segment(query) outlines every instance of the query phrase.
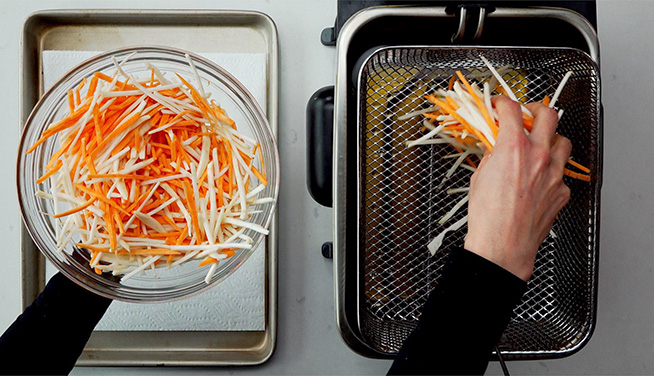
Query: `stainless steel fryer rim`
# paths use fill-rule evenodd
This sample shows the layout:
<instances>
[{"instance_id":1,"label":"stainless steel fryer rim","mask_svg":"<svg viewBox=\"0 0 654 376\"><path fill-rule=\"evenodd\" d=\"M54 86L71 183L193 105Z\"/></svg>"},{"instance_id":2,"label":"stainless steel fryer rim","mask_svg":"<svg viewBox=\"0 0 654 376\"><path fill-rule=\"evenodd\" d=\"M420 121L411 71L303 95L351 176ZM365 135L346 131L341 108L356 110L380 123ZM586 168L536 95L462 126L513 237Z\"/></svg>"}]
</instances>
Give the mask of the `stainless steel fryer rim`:
<instances>
[{"instance_id":1,"label":"stainless steel fryer rim","mask_svg":"<svg viewBox=\"0 0 654 376\"><path fill-rule=\"evenodd\" d=\"M543 48L537 47L457 46L415 46L393 46L380 48L371 53L362 65L358 75L359 83L358 94L361 98L365 86L362 82L362 73L372 58L378 56L380 52L393 50L398 51L404 49L416 50L427 49L455 51L469 51L478 50L510 52L529 51L548 51L552 53L582 53L588 59L583 63L590 64L597 81L595 109L597 107L597 143L591 144L591 149L596 148L595 158L597 178L591 192L595 199L592 203L593 211L589 213L592 233L594 237L593 241L589 241L588 250L590 255L588 275L588 287L590 293L588 329L584 333L583 338L579 339L573 346L560 349L540 349L533 351L519 351L503 345L502 354L508 354L507 358L522 359L566 356L579 350L589 340L595 325L597 282L597 260L599 249L599 195L601 183L601 124L599 67L589 54L572 48L548 47ZM364 164L362 154L363 147L361 143L357 149L358 153L357 175L359 182L359 187L357 201L359 203L357 208L360 220L357 224L357 231L360 235L357 240L357 248L359 253L364 253L361 246L361 241L364 232L361 227L363 201L361 197L363 190L361 180L361 168ZM362 319L364 293L362 288L364 276L366 272L361 266L363 255L359 255L357 269L361 278L358 287L357 325L365 338L366 326L371 324ZM358 99L357 103L358 125L356 130L359 143L363 142L361 136L364 121L360 118L365 115L361 110L362 100ZM381 333L387 337L389 333ZM375 350L384 352L378 348ZM591 125L596 123L591 121ZM375 328L379 331L383 329Z\"/></svg>"}]
</instances>

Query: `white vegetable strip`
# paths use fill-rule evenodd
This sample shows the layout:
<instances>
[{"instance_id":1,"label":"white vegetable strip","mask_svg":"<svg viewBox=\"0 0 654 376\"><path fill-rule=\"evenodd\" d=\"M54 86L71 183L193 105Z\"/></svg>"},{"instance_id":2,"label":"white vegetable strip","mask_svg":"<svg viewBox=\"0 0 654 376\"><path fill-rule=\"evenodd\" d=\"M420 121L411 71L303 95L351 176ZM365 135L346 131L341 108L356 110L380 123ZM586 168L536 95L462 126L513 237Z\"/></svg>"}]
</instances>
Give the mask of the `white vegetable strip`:
<instances>
[{"instance_id":1,"label":"white vegetable strip","mask_svg":"<svg viewBox=\"0 0 654 376\"><path fill-rule=\"evenodd\" d=\"M145 263L132 271L124 276L125 277L122 277L121 281L125 281L140 272L146 269L151 265L161 258L161 256L155 256Z\"/></svg>"},{"instance_id":2,"label":"white vegetable strip","mask_svg":"<svg viewBox=\"0 0 654 376\"><path fill-rule=\"evenodd\" d=\"M467 195L462 199L444 216L440 219L438 223L441 225L445 224L448 220L456 214L460 208L468 202L469 196Z\"/></svg>"},{"instance_id":3,"label":"white vegetable strip","mask_svg":"<svg viewBox=\"0 0 654 376\"><path fill-rule=\"evenodd\" d=\"M449 232L455 231L463 227L467 222L467 215L462 218L444 230L429 243L427 247L432 256L439 250L441 246L445 236Z\"/></svg>"},{"instance_id":4,"label":"white vegetable strip","mask_svg":"<svg viewBox=\"0 0 654 376\"><path fill-rule=\"evenodd\" d=\"M437 106L433 106L427 108L410 112L398 117L397 119L400 120L406 120L410 118L414 117L418 115L422 115L422 114L436 111L438 108Z\"/></svg>"},{"instance_id":5,"label":"white vegetable strip","mask_svg":"<svg viewBox=\"0 0 654 376\"><path fill-rule=\"evenodd\" d=\"M552 109L554 107L565 85L570 77L571 77L572 73L571 71L568 71L564 76L557 88L548 106Z\"/></svg>"},{"instance_id":6,"label":"white vegetable strip","mask_svg":"<svg viewBox=\"0 0 654 376\"><path fill-rule=\"evenodd\" d=\"M419 143L429 139L439 133L445 126L446 125L440 125L426 134L422 136L416 140L410 141L407 142L407 147L412 147L419 144Z\"/></svg>"}]
</instances>

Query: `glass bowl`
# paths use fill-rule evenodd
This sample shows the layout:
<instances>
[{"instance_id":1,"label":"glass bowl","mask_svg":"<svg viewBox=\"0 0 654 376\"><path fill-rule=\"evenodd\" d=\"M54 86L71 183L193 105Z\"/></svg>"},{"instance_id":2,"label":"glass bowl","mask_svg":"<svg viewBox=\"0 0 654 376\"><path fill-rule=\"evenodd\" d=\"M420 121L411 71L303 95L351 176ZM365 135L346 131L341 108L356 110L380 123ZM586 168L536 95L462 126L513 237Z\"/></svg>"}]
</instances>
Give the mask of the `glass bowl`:
<instances>
[{"instance_id":1,"label":"glass bowl","mask_svg":"<svg viewBox=\"0 0 654 376\"><path fill-rule=\"evenodd\" d=\"M260 210L246 221L268 228L272 220L279 188L279 158L275 138L266 117L251 93L229 73L214 63L193 53L173 48L150 46L139 46L119 49L100 54L80 64L64 76L42 97L33 110L24 127L18 150L17 177L18 192L22 218L31 237L38 248L64 275L85 288L108 298L132 302L160 302L180 299L198 293L218 284L239 268L253 253L266 236L260 233L249 229L244 233L253 240L251 249L237 250L233 257L220 261L212 277L206 283L207 267L198 267L198 260L170 268L156 268L156 274L149 270L123 281L110 273L96 274L89 264L90 252L73 245L80 240L72 238L61 252L57 250L55 209L52 201L36 196L37 191L50 192L51 187L50 178L39 184L35 181L45 173L45 166L59 146L57 136L51 137L29 154L25 152L40 138L43 131L51 124L68 115L68 92L99 71L111 76L115 71L114 58L119 62L130 57L121 67L128 74L141 77L145 74L150 77L147 63L154 64L168 79L178 73L197 88L197 78L201 79L205 89L235 122L240 132L259 142L264 163L265 173L268 183L258 197L271 197L273 201L256 207ZM192 60L197 72L197 77L188 62L187 57ZM254 165L261 170L261 164L257 160Z\"/></svg>"}]
</instances>

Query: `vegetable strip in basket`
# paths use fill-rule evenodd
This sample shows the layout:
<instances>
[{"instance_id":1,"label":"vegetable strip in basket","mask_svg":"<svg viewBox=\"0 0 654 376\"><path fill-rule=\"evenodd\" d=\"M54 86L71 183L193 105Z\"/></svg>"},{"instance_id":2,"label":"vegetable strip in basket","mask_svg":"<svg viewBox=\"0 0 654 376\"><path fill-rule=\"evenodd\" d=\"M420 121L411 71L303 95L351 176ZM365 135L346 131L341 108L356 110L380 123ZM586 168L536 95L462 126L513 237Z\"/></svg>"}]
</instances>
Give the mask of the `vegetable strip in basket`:
<instances>
[{"instance_id":1,"label":"vegetable strip in basket","mask_svg":"<svg viewBox=\"0 0 654 376\"><path fill-rule=\"evenodd\" d=\"M206 94L191 59L187 56L198 88L178 74L169 79L155 67L146 62L147 78L128 75L114 57L116 72L112 77L98 71L93 75L84 94L86 80L68 94L69 115L50 125L27 153L31 153L46 140L56 135L59 144L38 183L50 180L50 192L38 191L37 196L54 201L58 248L61 252L75 235L75 245L90 251L90 265L96 273L111 272L125 280L148 269L177 266L190 260L200 260L199 266L210 266L205 281L209 283L219 262L252 247L253 239L245 233L250 230L267 235L268 229L248 220L259 211L256 206L271 203L274 199L258 197L267 184L262 149L256 141L238 131L235 123L217 103ZM68 205L70 209L59 211L61 205Z\"/></svg>"},{"instance_id":2,"label":"vegetable strip in basket","mask_svg":"<svg viewBox=\"0 0 654 376\"><path fill-rule=\"evenodd\" d=\"M447 157L456 159L453 166L448 170L439 188L448 180L459 167L475 172L476 166L469 156L476 156L481 159L485 149L492 151L497 135L499 127L498 115L491 103L491 93L496 90L517 101L515 93L494 67L482 55L480 57L490 72L491 80L496 82L492 86L487 80L481 84L471 83L460 71L456 71L449 81L447 90L439 89L425 97L430 104L429 109L414 111L397 118L401 121L417 115L423 116L423 129L428 132L420 138L407 142L407 147L413 147L418 145L449 144L458 152ZM440 248L446 233L460 229L467 223L467 216L448 226L427 245L432 255ZM570 159L568 162L570 167L564 169L564 174L583 181L590 181L590 169ZM467 203L469 187L448 190L448 194L465 193L465 197L458 202L453 208L438 221L439 225L444 225ZM567 71L552 97L544 96L543 103L548 106L553 107L572 73ZM533 124L533 114L522 104L524 132L530 132ZM563 115L563 110L559 110L559 118Z\"/></svg>"}]
</instances>

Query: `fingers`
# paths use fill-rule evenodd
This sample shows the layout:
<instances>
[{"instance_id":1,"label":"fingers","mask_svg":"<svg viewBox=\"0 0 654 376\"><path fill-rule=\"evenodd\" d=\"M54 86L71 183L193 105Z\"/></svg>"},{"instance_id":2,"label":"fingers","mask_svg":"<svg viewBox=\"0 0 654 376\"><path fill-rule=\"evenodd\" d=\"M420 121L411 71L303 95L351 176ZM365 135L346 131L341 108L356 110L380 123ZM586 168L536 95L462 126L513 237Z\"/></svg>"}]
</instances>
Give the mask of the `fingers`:
<instances>
[{"instance_id":1,"label":"fingers","mask_svg":"<svg viewBox=\"0 0 654 376\"><path fill-rule=\"evenodd\" d=\"M498 140L501 138L517 134L519 132L523 132L522 115L522 111L518 103L505 96L496 96L492 98L492 102L498 113L499 121L499 127Z\"/></svg>"},{"instance_id":2,"label":"fingers","mask_svg":"<svg viewBox=\"0 0 654 376\"><path fill-rule=\"evenodd\" d=\"M560 135L556 135L551 149L551 163L562 173L565 166L569 160L572 149L572 145L569 139Z\"/></svg>"},{"instance_id":3,"label":"fingers","mask_svg":"<svg viewBox=\"0 0 654 376\"><path fill-rule=\"evenodd\" d=\"M558 115L556 111L538 102L535 102L525 105L531 111L534 116L533 126L530 135L530 139L534 142L546 147L548 147L553 144L554 137L558 123Z\"/></svg>"}]
</instances>

